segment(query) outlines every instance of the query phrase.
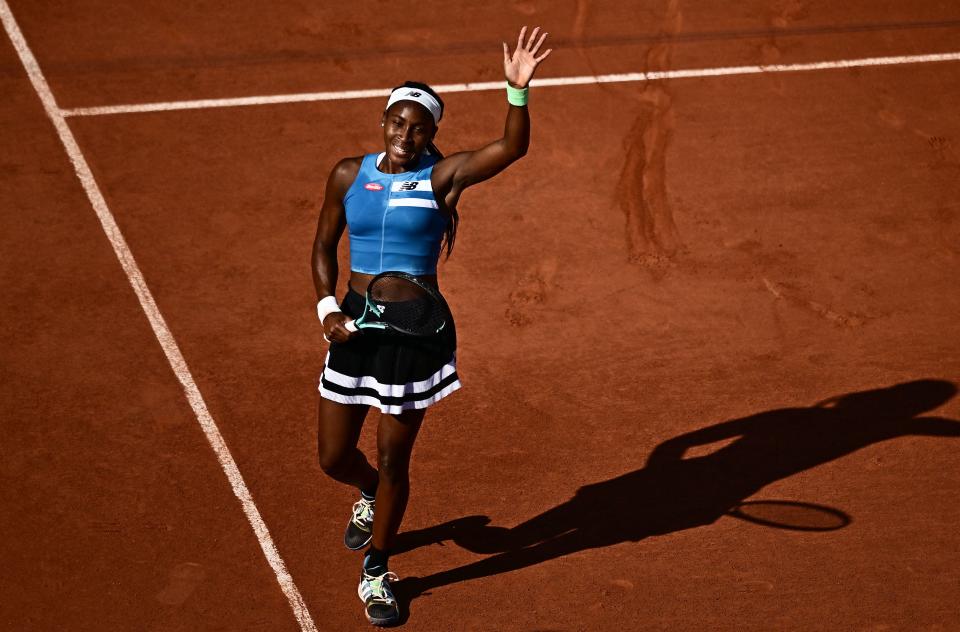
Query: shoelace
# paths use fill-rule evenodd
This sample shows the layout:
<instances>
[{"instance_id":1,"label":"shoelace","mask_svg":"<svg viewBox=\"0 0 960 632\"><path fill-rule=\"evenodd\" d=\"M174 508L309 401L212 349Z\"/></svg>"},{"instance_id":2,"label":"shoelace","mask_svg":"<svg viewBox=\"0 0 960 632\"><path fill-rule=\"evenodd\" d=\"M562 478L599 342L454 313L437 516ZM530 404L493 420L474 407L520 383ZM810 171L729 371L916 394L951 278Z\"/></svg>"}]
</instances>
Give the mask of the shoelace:
<instances>
[{"instance_id":1,"label":"shoelace","mask_svg":"<svg viewBox=\"0 0 960 632\"><path fill-rule=\"evenodd\" d=\"M398 581L398 576L392 572L388 572L383 575L376 577L366 576L371 588L371 593L370 601L375 601L386 604L393 604L397 602L386 580L393 581Z\"/></svg>"},{"instance_id":2,"label":"shoelace","mask_svg":"<svg viewBox=\"0 0 960 632\"><path fill-rule=\"evenodd\" d=\"M353 520L361 523L369 523L373 521L374 504L373 502L362 499L353 504Z\"/></svg>"}]
</instances>

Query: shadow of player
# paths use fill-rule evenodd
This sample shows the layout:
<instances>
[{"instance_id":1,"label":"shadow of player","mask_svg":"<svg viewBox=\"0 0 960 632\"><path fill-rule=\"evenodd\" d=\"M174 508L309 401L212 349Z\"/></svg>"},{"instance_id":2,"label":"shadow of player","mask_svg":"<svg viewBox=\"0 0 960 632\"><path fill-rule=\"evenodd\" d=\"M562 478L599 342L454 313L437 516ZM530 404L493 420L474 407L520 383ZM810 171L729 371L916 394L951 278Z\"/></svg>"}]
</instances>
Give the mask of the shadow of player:
<instances>
[{"instance_id":1,"label":"shadow of player","mask_svg":"<svg viewBox=\"0 0 960 632\"><path fill-rule=\"evenodd\" d=\"M918 416L951 400L958 390L953 383L941 380L918 380L885 388L851 393L826 400L808 408L778 409L720 423L668 439L654 449L644 467L612 479L584 486L569 500L514 527L489 527L486 516L471 516L423 530L401 534L396 553L448 539L473 552L493 554L482 560L421 578L410 577L395 584L398 597L407 602L432 588L515 570L573 553L710 524L764 487L776 481L839 458L874 443L909 435L960 437L960 421ZM689 449L728 441L707 455L684 458Z\"/></svg>"}]
</instances>

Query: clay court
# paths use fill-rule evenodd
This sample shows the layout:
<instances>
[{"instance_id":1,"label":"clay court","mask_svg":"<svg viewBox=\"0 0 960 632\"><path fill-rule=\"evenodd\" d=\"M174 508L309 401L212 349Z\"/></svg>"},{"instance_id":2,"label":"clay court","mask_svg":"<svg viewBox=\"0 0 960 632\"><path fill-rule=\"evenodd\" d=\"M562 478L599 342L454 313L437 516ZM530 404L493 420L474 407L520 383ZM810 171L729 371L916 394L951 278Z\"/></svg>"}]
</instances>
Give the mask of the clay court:
<instances>
[{"instance_id":1,"label":"clay court","mask_svg":"<svg viewBox=\"0 0 960 632\"><path fill-rule=\"evenodd\" d=\"M355 492L324 477L317 463L316 386L326 352L310 274L310 251L327 173L339 158L382 150L378 123L388 89L409 78L441 86L448 109L436 141L445 153L478 147L501 134L506 106L501 87L500 44L524 24L545 26L556 50L533 80L531 152L510 170L464 195L456 250L440 269L441 285L457 319L462 390L430 409L414 453L411 501L391 565L410 630L960 630L960 289L960 6L953 2L771 0L603 2L530 0L426 10L422 3L0 1L6 34L0 44L0 272L3 290L0 360L3 426L0 624L8 630L368 630L356 592L360 556L340 542ZM372 455L374 424L368 423L361 444Z\"/></svg>"}]
</instances>

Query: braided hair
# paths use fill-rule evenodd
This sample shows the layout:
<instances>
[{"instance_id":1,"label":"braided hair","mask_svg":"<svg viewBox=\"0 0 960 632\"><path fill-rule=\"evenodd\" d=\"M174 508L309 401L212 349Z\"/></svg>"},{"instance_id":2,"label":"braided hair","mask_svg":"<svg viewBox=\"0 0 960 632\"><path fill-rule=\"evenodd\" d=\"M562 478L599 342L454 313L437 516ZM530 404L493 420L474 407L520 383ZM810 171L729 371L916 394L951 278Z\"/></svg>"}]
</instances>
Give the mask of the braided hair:
<instances>
[{"instance_id":1,"label":"braided hair","mask_svg":"<svg viewBox=\"0 0 960 632\"><path fill-rule=\"evenodd\" d=\"M447 226L444 231L444 235L441 248L446 254L446 260L450 257L454 244L459 223L459 215L456 208L450 206ZM422 82L410 81L405 81L402 85L395 87L394 90L401 88L411 88L423 91L429 94L436 99L440 106L441 118L444 110L444 103L441 97L428 85ZM442 159L443 155L432 141L427 145L426 152L429 155L436 156L438 161Z\"/></svg>"}]
</instances>

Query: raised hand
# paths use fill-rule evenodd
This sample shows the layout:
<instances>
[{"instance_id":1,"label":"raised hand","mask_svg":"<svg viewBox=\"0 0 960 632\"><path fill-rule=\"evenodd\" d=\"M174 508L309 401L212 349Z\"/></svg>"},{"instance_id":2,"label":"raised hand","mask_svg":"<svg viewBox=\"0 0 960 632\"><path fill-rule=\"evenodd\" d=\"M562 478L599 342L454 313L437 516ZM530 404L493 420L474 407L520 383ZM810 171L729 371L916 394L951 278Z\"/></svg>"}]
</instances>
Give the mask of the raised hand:
<instances>
[{"instance_id":1,"label":"raised hand","mask_svg":"<svg viewBox=\"0 0 960 632\"><path fill-rule=\"evenodd\" d=\"M511 57L507 43L503 42L504 64L505 78L514 88L523 88L527 87L539 63L548 57L553 49L548 49L540 55L537 54L549 33L544 32L537 40L541 28L535 27L525 45L524 40L528 27L524 26L520 31L516 48Z\"/></svg>"}]
</instances>

